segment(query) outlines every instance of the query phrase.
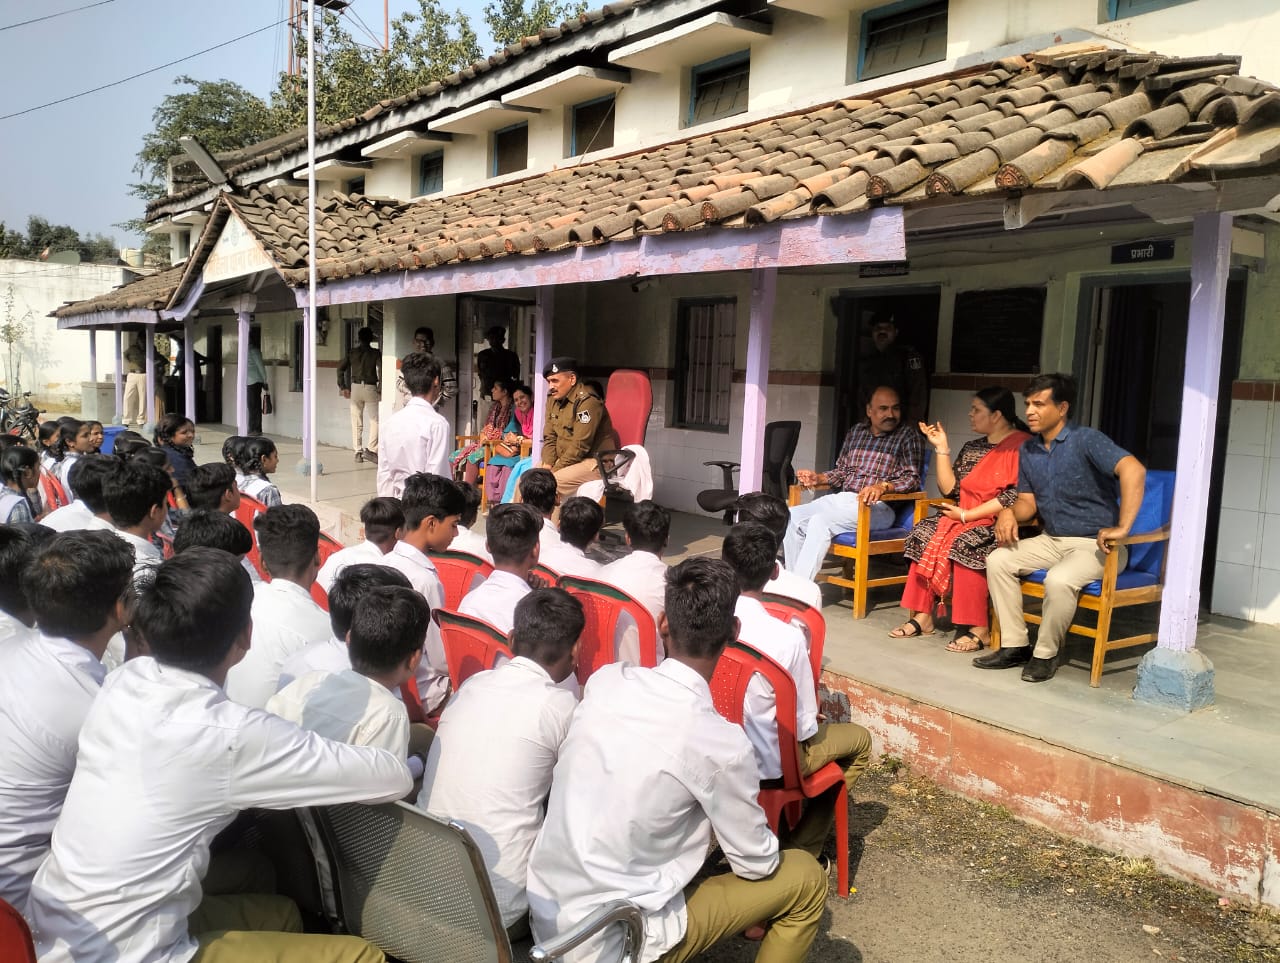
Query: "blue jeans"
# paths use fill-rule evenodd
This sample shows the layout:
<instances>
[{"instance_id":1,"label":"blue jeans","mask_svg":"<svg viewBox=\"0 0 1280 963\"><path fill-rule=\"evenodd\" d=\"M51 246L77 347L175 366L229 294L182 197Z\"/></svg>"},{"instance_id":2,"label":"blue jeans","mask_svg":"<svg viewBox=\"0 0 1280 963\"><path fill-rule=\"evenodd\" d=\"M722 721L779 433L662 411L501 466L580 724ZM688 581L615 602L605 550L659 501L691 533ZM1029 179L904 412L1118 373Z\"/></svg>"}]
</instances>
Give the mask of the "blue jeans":
<instances>
[{"instance_id":1,"label":"blue jeans","mask_svg":"<svg viewBox=\"0 0 1280 963\"><path fill-rule=\"evenodd\" d=\"M790 519L783 544L786 569L799 576L811 580L815 578L834 537L839 534L856 531L859 507L857 492L836 492L813 500L808 504L790 508ZM894 511L885 502L877 502L870 506L872 529L890 527L894 518Z\"/></svg>"}]
</instances>

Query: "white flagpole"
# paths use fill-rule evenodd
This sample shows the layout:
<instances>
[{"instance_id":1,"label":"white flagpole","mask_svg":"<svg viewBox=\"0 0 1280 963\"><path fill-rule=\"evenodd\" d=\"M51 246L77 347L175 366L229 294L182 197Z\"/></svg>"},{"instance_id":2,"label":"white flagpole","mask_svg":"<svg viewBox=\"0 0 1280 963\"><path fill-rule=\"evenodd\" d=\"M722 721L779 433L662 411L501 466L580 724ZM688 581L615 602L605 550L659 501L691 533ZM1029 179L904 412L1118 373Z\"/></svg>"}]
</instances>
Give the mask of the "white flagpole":
<instances>
[{"instance_id":1,"label":"white flagpole","mask_svg":"<svg viewBox=\"0 0 1280 963\"><path fill-rule=\"evenodd\" d=\"M308 304L305 335L308 354L305 376L307 380L309 401L305 415L307 442L305 456L309 464L310 498L313 504L317 502L318 450L316 434L316 375L317 367L316 350L317 340L316 298L317 278L316 180L315 172L316 132L315 87L315 0L308 0L307 90L308 162Z\"/></svg>"}]
</instances>

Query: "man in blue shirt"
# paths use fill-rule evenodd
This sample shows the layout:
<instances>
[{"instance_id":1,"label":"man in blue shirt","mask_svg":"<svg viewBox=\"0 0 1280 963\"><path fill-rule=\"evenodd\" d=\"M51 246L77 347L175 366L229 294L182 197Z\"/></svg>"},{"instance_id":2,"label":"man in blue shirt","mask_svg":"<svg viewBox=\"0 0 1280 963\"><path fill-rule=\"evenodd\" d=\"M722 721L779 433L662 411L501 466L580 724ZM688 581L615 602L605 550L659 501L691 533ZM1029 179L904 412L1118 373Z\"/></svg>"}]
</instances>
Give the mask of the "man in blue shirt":
<instances>
[{"instance_id":1,"label":"man in blue shirt","mask_svg":"<svg viewBox=\"0 0 1280 963\"><path fill-rule=\"evenodd\" d=\"M998 514L995 530L998 546L987 559L987 582L1001 628L1001 648L973 660L976 667L996 670L1024 664L1023 681L1046 682L1056 671L1060 646L1065 638L1082 588L1102 575L1106 555L1116 550L1123 571L1128 549L1113 543L1129 533L1142 501L1146 471L1138 460L1099 431L1067 422L1075 397L1075 381L1068 374L1045 374L1034 378L1024 393L1028 426L1036 435L1021 446L1017 502ZM1021 576L1046 568L1041 626L1032 652L1022 610ZM1019 541L1018 526L1040 515L1044 533Z\"/></svg>"}]
</instances>

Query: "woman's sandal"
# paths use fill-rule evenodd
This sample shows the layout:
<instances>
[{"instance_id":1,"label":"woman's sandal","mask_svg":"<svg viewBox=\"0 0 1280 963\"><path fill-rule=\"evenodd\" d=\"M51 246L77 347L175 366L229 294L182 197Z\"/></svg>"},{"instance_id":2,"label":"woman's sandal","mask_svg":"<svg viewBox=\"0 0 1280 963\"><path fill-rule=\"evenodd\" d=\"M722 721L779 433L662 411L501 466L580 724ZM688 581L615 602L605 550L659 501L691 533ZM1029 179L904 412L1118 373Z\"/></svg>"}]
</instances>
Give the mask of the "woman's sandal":
<instances>
[{"instance_id":1,"label":"woman's sandal","mask_svg":"<svg viewBox=\"0 0 1280 963\"><path fill-rule=\"evenodd\" d=\"M916 637L933 635L935 630L925 632L919 622L914 618L909 618L906 622L889 632L888 636L895 639L916 638ZM909 627L913 627L914 631L904 631Z\"/></svg>"},{"instance_id":2,"label":"woman's sandal","mask_svg":"<svg viewBox=\"0 0 1280 963\"><path fill-rule=\"evenodd\" d=\"M985 644L981 639L971 632L966 631L958 635L944 647L949 651L959 653L969 653L978 651L984 648Z\"/></svg>"}]
</instances>

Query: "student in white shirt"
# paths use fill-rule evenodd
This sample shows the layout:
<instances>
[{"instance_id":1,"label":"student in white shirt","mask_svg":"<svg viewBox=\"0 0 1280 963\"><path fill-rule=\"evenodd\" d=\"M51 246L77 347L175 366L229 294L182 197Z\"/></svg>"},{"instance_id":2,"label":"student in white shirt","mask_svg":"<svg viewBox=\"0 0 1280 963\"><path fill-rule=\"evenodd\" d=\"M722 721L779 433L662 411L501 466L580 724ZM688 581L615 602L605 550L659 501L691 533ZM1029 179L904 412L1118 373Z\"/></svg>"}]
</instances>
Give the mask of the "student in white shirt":
<instances>
[{"instance_id":1,"label":"student in white shirt","mask_svg":"<svg viewBox=\"0 0 1280 963\"><path fill-rule=\"evenodd\" d=\"M189 508L193 511L204 509L230 514L234 513L241 503L241 493L235 470L224 462L214 462L197 466L190 474L184 486Z\"/></svg>"},{"instance_id":2,"label":"student in white shirt","mask_svg":"<svg viewBox=\"0 0 1280 963\"><path fill-rule=\"evenodd\" d=\"M539 535L541 521L536 511L527 505L515 503L496 505L486 520L486 543L494 561L494 571L479 585L466 594L459 605L459 613L485 621L507 634L512 630L517 605L531 590L528 576L539 559Z\"/></svg>"},{"instance_id":3,"label":"student in white shirt","mask_svg":"<svg viewBox=\"0 0 1280 963\"><path fill-rule=\"evenodd\" d=\"M39 495L39 455L34 450L16 443L0 450L0 524L19 524L33 522L42 511Z\"/></svg>"},{"instance_id":4,"label":"student in white shirt","mask_svg":"<svg viewBox=\"0 0 1280 963\"><path fill-rule=\"evenodd\" d=\"M282 505L282 500L278 487L269 481L269 476L277 471L279 463L279 451L271 439L261 436L247 438L237 449L237 467L241 473L239 484L242 494L254 499L268 508Z\"/></svg>"},{"instance_id":5,"label":"student in white shirt","mask_svg":"<svg viewBox=\"0 0 1280 963\"><path fill-rule=\"evenodd\" d=\"M79 459L69 472L77 492L76 500L51 512L41 520L41 524L56 531L91 530L112 530L112 526L103 495L103 484L107 476L119 466L119 460L109 455L89 454Z\"/></svg>"},{"instance_id":6,"label":"student in white shirt","mask_svg":"<svg viewBox=\"0 0 1280 963\"><path fill-rule=\"evenodd\" d=\"M604 566L601 580L618 587L646 606L656 620L663 612L666 578L669 567L661 560L668 543L670 526L670 515L666 510L651 500L643 500L632 505L625 514L623 524L630 553Z\"/></svg>"},{"instance_id":7,"label":"student in white shirt","mask_svg":"<svg viewBox=\"0 0 1280 963\"><path fill-rule=\"evenodd\" d=\"M70 469L81 457L95 451L92 444L90 423L67 417L59 420L59 440L54 450L57 458L56 475L68 497L74 499L75 493L71 484Z\"/></svg>"},{"instance_id":8,"label":"student in white shirt","mask_svg":"<svg viewBox=\"0 0 1280 963\"><path fill-rule=\"evenodd\" d=\"M394 587L413 588L403 573L384 565L359 563L345 567L335 581L328 596L331 636L321 641L311 643L284 662L278 682L278 689L283 689L297 679L312 672L336 673L350 670L352 665L348 642L355 610L361 600L373 589Z\"/></svg>"},{"instance_id":9,"label":"student in white shirt","mask_svg":"<svg viewBox=\"0 0 1280 963\"><path fill-rule=\"evenodd\" d=\"M10 642L26 638L34 625L34 614L21 589L21 576L36 553L55 533L38 524L27 523L22 525L0 526L0 652Z\"/></svg>"},{"instance_id":10,"label":"student in white shirt","mask_svg":"<svg viewBox=\"0 0 1280 963\"><path fill-rule=\"evenodd\" d=\"M762 492L754 492L741 496L737 504L737 520L741 522L752 521L762 524L772 532L781 546L790 518L790 513L786 503L782 498ZM764 592L794 599L818 610L822 610L822 596L819 584L811 579L803 578L780 565L774 576L765 584Z\"/></svg>"},{"instance_id":11,"label":"student in white shirt","mask_svg":"<svg viewBox=\"0 0 1280 963\"><path fill-rule=\"evenodd\" d=\"M117 535L132 548L135 558L135 578L159 564L163 559L162 553L152 540L166 520L168 513L167 499L172 486L172 479L164 470L135 459L118 465L103 481L103 497Z\"/></svg>"},{"instance_id":12,"label":"student in white shirt","mask_svg":"<svg viewBox=\"0 0 1280 963\"><path fill-rule=\"evenodd\" d=\"M405 518L403 537L378 564L392 567L406 576L412 587L426 598L433 611L444 606L444 590L436 568L427 553L447 550L454 539L464 500L457 486L450 478L419 472L405 479L401 503ZM445 702L449 686L448 668L438 626L433 621L424 640L424 656L419 665L415 680L423 712L429 715ZM385 431L381 443L384 454L386 450Z\"/></svg>"},{"instance_id":13,"label":"student in white shirt","mask_svg":"<svg viewBox=\"0 0 1280 963\"><path fill-rule=\"evenodd\" d=\"M311 731L352 745L377 746L406 759L409 749L410 725L405 705L397 693L401 685L413 678L423 654L422 644L431 616L427 601L407 586L370 588L357 605L351 621L348 646L351 668L338 672L316 671L304 674L280 690L268 701L267 710Z\"/></svg>"},{"instance_id":14,"label":"student in white shirt","mask_svg":"<svg viewBox=\"0 0 1280 963\"><path fill-rule=\"evenodd\" d=\"M29 560L20 582L38 630L19 641L0 647L0 786L0 897L19 909L25 907L32 878L44 856L76 764L77 745L83 721L107 671L101 661L109 640L128 621L128 593L134 559L126 546L107 532L77 532L57 535Z\"/></svg>"},{"instance_id":15,"label":"student in white shirt","mask_svg":"<svg viewBox=\"0 0 1280 963\"><path fill-rule=\"evenodd\" d=\"M399 498L376 497L366 502L360 509L360 517L363 529L364 540L358 544L341 549L329 556L319 571L316 581L327 594L335 580L345 567L359 563L381 564L384 556L393 550L397 541L403 535L404 515Z\"/></svg>"},{"instance_id":16,"label":"student in white shirt","mask_svg":"<svg viewBox=\"0 0 1280 963\"><path fill-rule=\"evenodd\" d=\"M189 512L185 515L173 541L173 553L178 554L192 547L207 547L220 549L236 556L255 583L260 582L261 578L247 556L253 547L253 539L248 529L235 517L215 510L202 509Z\"/></svg>"},{"instance_id":17,"label":"student in white shirt","mask_svg":"<svg viewBox=\"0 0 1280 963\"><path fill-rule=\"evenodd\" d=\"M329 618L309 594L319 567L318 555L319 523L315 514L308 506L296 505L275 506L255 516L254 522L263 564L271 576L271 581L258 583L254 586L252 646L247 656L230 670L225 686L228 697L243 705L262 709L277 690L281 670L288 659L311 643L328 639L330 632Z\"/></svg>"},{"instance_id":18,"label":"student in white shirt","mask_svg":"<svg viewBox=\"0 0 1280 963\"><path fill-rule=\"evenodd\" d=\"M401 798L412 785L403 761L383 749L344 746L267 713L231 702L221 688L228 672L250 649L252 587L247 575L231 555L199 547L164 563L141 596L134 621L150 644L151 656L131 660L108 677L81 730L76 770L46 859L33 882L27 912L41 959L47 963L111 959L120 963L198 958L203 963L246 960L382 961L383 953L354 938L302 934L298 910L288 899L268 894L201 896L213 838L246 808L286 809L349 802L381 802Z\"/></svg>"},{"instance_id":19,"label":"student in white shirt","mask_svg":"<svg viewBox=\"0 0 1280 963\"><path fill-rule=\"evenodd\" d=\"M454 694L444 712L429 752L418 806L439 818L458 821L467 828L482 853L504 924L514 940L527 933L528 902L525 893L529 854L541 822L556 760L578 702L559 685L574 672L578 639L586 622L581 603L562 589L546 588L532 591L516 605L511 641L514 658L494 669L475 674Z\"/></svg>"},{"instance_id":20,"label":"student in white shirt","mask_svg":"<svg viewBox=\"0 0 1280 963\"><path fill-rule=\"evenodd\" d=\"M587 550L595 540L604 522L604 509L594 500L580 496L573 496L563 502L560 509L559 526L559 539L544 546L540 555L540 563L561 575L573 575L599 580L603 579L603 565L585 555Z\"/></svg>"},{"instance_id":21,"label":"student in white shirt","mask_svg":"<svg viewBox=\"0 0 1280 963\"><path fill-rule=\"evenodd\" d=\"M645 908L643 962L683 963L726 937L762 921L770 924L758 957L776 963L804 960L819 927L827 892L826 875L812 855L792 849L782 853L757 802L758 776L753 749L743 730L716 713L708 685L723 647L736 637L737 579L724 562L695 556L671 571L661 624L669 657L656 670L621 664L606 665L590 678L556 765L545 818L531 854L527 888L533 936L540 940L578 924L608 898L630 898ZM570 963L616 958L620 937L616 928L593 938L563 958ZM713 830L733 872L693 881L704 862Z\"/></svg>"},{"instance_id":22,"label":"student in white shirt","mask_svg":"<svg viewBox=\"0 0 1280 963\"><path fill-rule=\"evenodd\" d=\"M795 736L799 743L799 763L805 776L834 761L841 767L850 799L854 784L870 763L872 743L869 731L855 723L828 723L818 712L813 674L803 631L768 614L760 601L766 581L776 571L778 542L770 530L755 522L735 524L723 541L723 560L736 572L743 592L735 605L741 642L772 658L791 675L796 691ZM748 685L744 709L744 728L754 747L762 781L781 777L775 697L772 687L757 674ZM837 789L808 801L801 820L788 837L789 844L820 856L833 822Z\"/></svg>"},{"instance_id":23,"label":"student in white shirt","mask_svg":"<svg viewBox=\"0 0 1280 963\"><path fill-rule=\"evenodd\" d=\"M464 499L464 508L458 527L458 533L450 546L450 550L465 552L491 563L492 559L485 545L485 535L472 530L478 519L481 498L480 493L476 486L465 481L457 483Z\"/></svg>"},{"instance_id":24,"label":"student in white shirt","mask_svg":"<svg viewBox=\"0 0 1280 963\"><path fill-rule=\"evenodd\" d=\"M543 520L540 541L543 551L553 551L561 539L553 518L559 504L556 477L548 468L532 468L521 475L517 484L518 493L517 502L529 505L538 511Z\"/></svg>"},{"instance_id":25,"label":"student in white shirt","mask_svg":"<svg viewBox=\"0 0 1280 963\"><path fill-rule=\"evenodd\" d=\"M433 355L415 351L404 357L401 363L401 376L411 396L407 404L386 421L381 433L377 474L377 491L380 496L400 496L404 490L406 479L415 473L424 472L448 477L450 473L449 455L453 447L453 437L447 421L433 406L441 391L441 363Z\"/></svg>"}]
</instances>

